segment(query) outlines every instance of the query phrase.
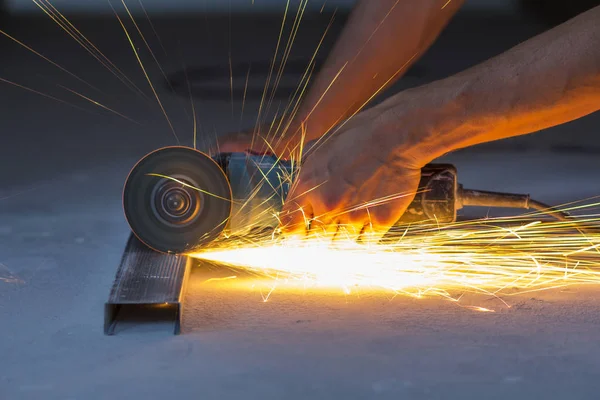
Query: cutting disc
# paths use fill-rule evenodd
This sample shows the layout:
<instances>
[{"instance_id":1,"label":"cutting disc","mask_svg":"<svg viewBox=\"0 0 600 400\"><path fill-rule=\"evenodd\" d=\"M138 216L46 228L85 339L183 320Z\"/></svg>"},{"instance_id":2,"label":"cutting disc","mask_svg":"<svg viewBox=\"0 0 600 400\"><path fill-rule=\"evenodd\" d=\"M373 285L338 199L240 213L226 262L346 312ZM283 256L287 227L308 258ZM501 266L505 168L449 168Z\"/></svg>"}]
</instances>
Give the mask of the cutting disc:
<instances>
[{"instance_id":1,"label":"cutting disc","mask_svg":"<svg viewBox=\"0 0 600 400\"><path fill-rule=\"evenodd\" d=\"M149 247L161 252L170 253L185 253L207 244L217 238L226 226L231 213L232 195L229 183L223 171L214 160L207 155L189 147L166 147L150 153L141 159L131 171L126 181L123 192L123 205L126 218L134 234Z\"/></svg>"}]
</instances>

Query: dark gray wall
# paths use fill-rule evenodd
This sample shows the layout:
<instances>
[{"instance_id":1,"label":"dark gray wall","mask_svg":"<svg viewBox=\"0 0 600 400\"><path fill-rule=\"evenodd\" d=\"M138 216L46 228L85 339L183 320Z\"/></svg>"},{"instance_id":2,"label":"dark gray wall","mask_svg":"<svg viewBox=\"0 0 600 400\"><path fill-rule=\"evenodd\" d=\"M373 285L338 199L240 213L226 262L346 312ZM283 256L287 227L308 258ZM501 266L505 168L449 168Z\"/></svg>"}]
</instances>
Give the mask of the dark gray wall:
<instances>
[{"instance_id":1,"label":"dark gray wall","mask_svg":"<svg viewBox=\"0 0 600 400\"><path fill-rule=\"evenodd\" d=\"M286 0L143 0L144 7L151 12L185 12L193 11L197 12L212 11L241 11L245 12L260 11L284 11ZM65 12L71 11L97 13L110 12L110 7L106 1L88 0L53 0L53 5ZM510 9L514 7L514 0L467 0L466 7L473 8L498 9ZM319 10L324 6L330 9L338 8L342 10L351 8L357 0L310 0L307 7ZM33 2L21 0L8 0L9 8L21 12L38 11L37 7ZM291 0L290 5L297 5L300 0ZM131 2L130 7L135 8L135 2Z\"/></svg>"},{"instance_id":2,"label":"dark gray wall","mask_svg":"<svg viewBox=\"0 0 600 400\"><path fill-rule=\"evenodd\" d=\"M554 25L559 24L579 14L600 4L600 0L573 0L569 1L561 0L520 0L515 4L518 4L519 10L528 16L550 25Z\"/></svg>"},{"instance_id":3,"label":"dark gray wall","mask_svg":"<svg viewBox=\"0 0 600 400\"><path fill-rule=\"evenodd\" d=\"M7 4L5 0L0 0L0 19L1 19L6 16L7 10Z\"/></svg>"}]
</instances>

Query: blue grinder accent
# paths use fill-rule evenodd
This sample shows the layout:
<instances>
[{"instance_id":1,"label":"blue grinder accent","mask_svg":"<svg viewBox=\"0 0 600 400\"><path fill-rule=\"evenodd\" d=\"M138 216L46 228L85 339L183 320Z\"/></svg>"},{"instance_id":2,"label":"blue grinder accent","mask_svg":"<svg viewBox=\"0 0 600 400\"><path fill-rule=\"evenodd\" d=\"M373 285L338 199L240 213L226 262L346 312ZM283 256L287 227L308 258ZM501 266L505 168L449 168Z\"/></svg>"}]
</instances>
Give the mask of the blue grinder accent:
<instances>
[{"instance_id":1,"label":"blue grinder accent","mask_svg":"<svg viewBox=\"0 0 600 400\"><path fill-rule=\"evenodd\" d=\"M278 160L276 156L250 153L223 153L217 154L213 158L223 169L229 181L231 187L233 202L231 215L227 229L230 234L241 235L257 230L275 229L280 224L276 216L280 211L289 191L295 172L294 164L286 160Z\"/></svg>"},{"instance_id":2,"label":"blue grinder accent","mask_svg":"<svg viewBox=\"0 0 600 400\"><path fill-rule=\"evenodd\" d=\"M296 165L286 160L278 160L274 155L259 155L251 153L222 153L213 157L225 172L230 184L234 201L228 229L231 234L243 235L256 230L276 229L280 221L275 217L280 211L289 191L291 183L298 172ZM429 220L444 223L456 221L457 199L457 180L455 167L448 164L428 164L421 170L421 180L417 195L408 207L398 224L403 225Z\"/></svg>"}]
</instances>

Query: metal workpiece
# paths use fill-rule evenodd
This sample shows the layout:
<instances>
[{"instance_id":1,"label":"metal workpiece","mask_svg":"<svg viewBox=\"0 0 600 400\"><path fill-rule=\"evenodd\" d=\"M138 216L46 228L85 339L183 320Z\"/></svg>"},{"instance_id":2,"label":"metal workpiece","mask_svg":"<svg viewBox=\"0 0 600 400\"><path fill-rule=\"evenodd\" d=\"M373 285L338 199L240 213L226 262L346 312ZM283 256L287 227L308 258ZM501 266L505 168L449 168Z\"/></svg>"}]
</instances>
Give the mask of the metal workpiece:
<instances>
[{"instance_id":1,"label":"metal workpiece","mask_svg":"<svg viewBox=\"0 0 600 400\"><path fill-rule=\"evenodd\" d=\"M174 334L180 333L182 310L182 304L185 293L186 285L191 266L191 259L184 255L166 254L157 252L149 248L137 239L135 235L131 234L126 246L112 286L108 300L105 305L105 315L104 332L108 335L114 334L118 319L125 316L124 309L145 307L147 311L157 313L170 312L174 323Z\"/></svg>"}]
</instances>

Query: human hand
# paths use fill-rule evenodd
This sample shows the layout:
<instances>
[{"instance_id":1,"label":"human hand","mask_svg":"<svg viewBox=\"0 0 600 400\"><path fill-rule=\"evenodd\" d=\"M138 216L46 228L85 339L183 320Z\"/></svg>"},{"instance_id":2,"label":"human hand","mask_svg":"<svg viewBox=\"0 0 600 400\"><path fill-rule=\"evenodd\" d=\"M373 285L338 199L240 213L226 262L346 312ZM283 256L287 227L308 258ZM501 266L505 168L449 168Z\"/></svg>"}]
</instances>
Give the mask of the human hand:
<instances>
[{"instance_id":1,"label":"human hand","mask_svg":"<svg viewBox=\"0 0 600 400\"><path fill-rule=\"evenodd\" d=\"M428 121L423 119L423 110L411 104L407 97L405 102L396 100L392 108L388 102L356 116L332 136L316 144L302 165L280 215L281 227L284 234L295 236L304 236L312 234L355 239L369 235L372 241L381 238L400 218L414 197L420 180L421 168L429 161L426 148L419 138L421 130L429 129Z\"/></svg>"}]
</instances>

